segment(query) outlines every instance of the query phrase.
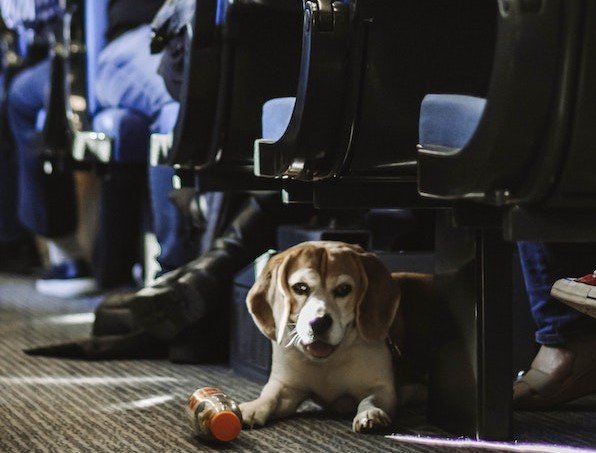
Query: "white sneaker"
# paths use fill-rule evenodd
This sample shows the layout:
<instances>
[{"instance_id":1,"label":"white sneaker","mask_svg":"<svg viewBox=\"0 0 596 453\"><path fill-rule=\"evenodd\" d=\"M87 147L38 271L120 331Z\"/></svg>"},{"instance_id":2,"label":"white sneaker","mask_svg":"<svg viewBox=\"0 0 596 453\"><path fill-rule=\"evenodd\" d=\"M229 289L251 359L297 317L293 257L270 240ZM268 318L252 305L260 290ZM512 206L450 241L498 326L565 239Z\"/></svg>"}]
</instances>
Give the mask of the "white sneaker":
<instances>
[{"instance_id":1,"label":"white sneaker","mask_svg":"<svg viewBox=\"0 0 596 453\"><path fill-rule=\"evenodd\" d=\"M551 290L551 295L555 298L577 310L596 318L596 272L586 275L580 278L565 278L556 281Z\"/></svg>"},{"instance_id":2,"label":"white sneaker","mask_svg":"<svg viewBox=\"0 0 596 453\"><path fill-rule=\"evenodd\" d=\"M97 292L98 288L95 280L92 276L89 266L84 260L75 260L73 261L67 261L60 264L52 266L44 276L36 281L36 290L45 295L56 297L69 298L82 296Z\"/></svg>"}]
</instances>

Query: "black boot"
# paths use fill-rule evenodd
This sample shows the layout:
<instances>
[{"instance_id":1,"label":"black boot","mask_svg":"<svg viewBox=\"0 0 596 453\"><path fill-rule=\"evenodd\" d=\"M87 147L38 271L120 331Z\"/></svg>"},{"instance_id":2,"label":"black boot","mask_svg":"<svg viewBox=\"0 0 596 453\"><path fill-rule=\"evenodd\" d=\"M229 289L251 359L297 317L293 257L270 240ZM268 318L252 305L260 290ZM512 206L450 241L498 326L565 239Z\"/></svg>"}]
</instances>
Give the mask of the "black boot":
<instances>
[{"instance_id":1,"label":"black boot","mask_svg":"<svg viewBox=\"0 0 596 453\"><path fill-rule=\"evenodd\" d=\"M93 334L91 351L97 351L102 345L101 338L108 338L118 350L101 347L102 358L122 358L122 349L126 344L114 342L114 337L130 336L138 345L138 338L147 336L169 347L169 356L172 360L182 362L203 362L226 359L229 341L229 312L232 277L257 257L275 246L276 230L280 223L292 223L305 220L313 213L309 207L283 206L279 200L279 194L268 194L250 198L238 213L223 234L216 239L208 251L195 260L180 268L161 277L154 284L135 293L109 297L97 308ZM126 347L127 358L148 357L148 351L141 344L138 352ZM47 356L48 348L43 350ZM85 351L91 350L87 345Z\"/></svg>"},{"instance_id":2,"label":"black boot","mask_svg":"<svg viewBox=\"0 0 596 453\"><path fill-rule=\"evenodd\" d=\"M215 240L212 246L207 252L176 271L174 279L167 274L153 285L140 291L128 302L135 320L142 329L162 339L170 340L222 304L228 301L233 276L257 257L269 249L275 247L275 235L279 220L277 213L281 208L271 202L272 195L258 198L250 198L222 235ZM274 200L278 197L276 193Z\"/></svg>"}]
</instances>

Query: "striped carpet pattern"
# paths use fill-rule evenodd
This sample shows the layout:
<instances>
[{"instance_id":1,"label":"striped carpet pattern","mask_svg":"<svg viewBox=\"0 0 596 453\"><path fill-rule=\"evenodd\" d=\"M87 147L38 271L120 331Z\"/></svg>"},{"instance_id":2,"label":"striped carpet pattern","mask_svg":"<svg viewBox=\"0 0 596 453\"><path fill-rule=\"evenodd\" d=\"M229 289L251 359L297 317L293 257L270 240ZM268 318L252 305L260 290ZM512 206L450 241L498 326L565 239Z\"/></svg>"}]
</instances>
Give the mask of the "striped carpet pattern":
<instances>
[{"instance_id":1,"label":"striped carpet pattern","mask_svg":"<svg viewBox=\"0 0 596 453\"><path fill-rule=\"evenodd\" d=\"M334 418L309 405L296 417L274 423L264 428L245 431L231 444L210 444L193 437L183 412L184 402L196 387L218 386L241 402L256 397L260 389L259 385L235 375L225 366L175 365L165 361L118 361L90 362L33 357L24 354L21 349L80 338L89 334L93 311L100 299L59 300L37 295L31 278L0 275L0 452L195 452L199 451L294 452L364 451L369 452L406 452L459 451L456 447L429 445L389 439L382 436L362 436L351 433L351 420ZM517 440L531 442L546 442L586 448L596 445L596 398L586 398L560 411L534 414L516 413ZM422 409L403 411L396 425L401 434L434 436L443 434L426 423ZM464 451L486 451L486 448L468 448ZM492 452L501 449L488 447Z\"/></svg>"}]
</instances>

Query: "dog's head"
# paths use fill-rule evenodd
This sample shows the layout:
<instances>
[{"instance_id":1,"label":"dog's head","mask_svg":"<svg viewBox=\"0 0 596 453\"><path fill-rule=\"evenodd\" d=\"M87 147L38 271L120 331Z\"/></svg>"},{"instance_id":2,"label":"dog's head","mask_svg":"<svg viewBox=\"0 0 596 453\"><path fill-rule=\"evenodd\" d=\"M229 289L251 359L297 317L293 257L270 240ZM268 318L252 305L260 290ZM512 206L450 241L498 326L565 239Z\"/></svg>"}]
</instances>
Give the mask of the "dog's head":
<instances>
[{"instance_id":1,"label":"dog's head","mask_svg":"<svg viewBox=\"0 0 596 453\"><path fill-rule=\"evenodd\" d=\"M329 357L353 329L366 340L377 341L385 339L398 309L400 297L400 288L382 262L373 254L365 252L361 247L338 242L325 241L303 243L272 257L249 293L247 299L248 308L260 330L271 339L280 343L286 339L287 345L296 347L312 360L321 360Z\"/></svg>"}]
</instances>

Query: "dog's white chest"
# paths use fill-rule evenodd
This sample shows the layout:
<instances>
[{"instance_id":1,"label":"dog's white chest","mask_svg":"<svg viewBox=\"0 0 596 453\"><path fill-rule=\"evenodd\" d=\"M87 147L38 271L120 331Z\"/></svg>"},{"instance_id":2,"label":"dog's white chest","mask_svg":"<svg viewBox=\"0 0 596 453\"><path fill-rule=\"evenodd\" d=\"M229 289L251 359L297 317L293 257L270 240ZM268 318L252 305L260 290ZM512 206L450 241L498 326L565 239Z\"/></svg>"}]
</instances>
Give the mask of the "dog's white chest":
<instances>
[{"instance_id":1,"label":"dog's white chest","mask_svg":"<svg viewBox=\"0 0 596 453\"><path fill-rule=\"evenodd\" d=\"M351 398L356 400L360 400L368 395L373 389L387 385L393 385L393 370L390 351L383 343L370 345L356 345L344 351L336 351L337 355L324 362L313 362L306 359L297 351L279 350L274 353L274 360L272 374L278 379L291 387L298 388L310 394L316 399L328 405L332 405L339 400L344 401Z\"/></svg>"}]
</instances>

